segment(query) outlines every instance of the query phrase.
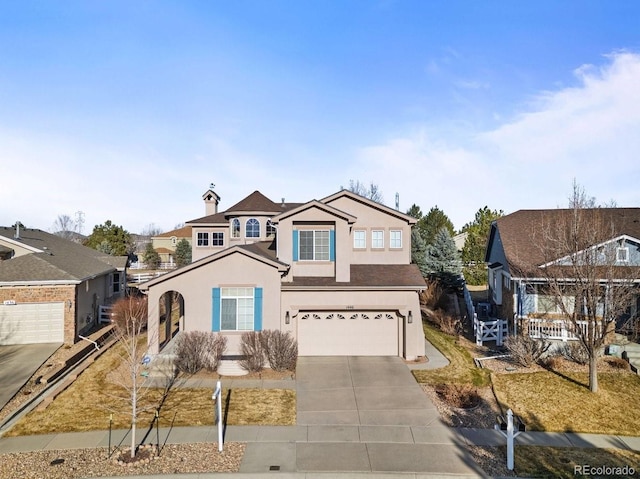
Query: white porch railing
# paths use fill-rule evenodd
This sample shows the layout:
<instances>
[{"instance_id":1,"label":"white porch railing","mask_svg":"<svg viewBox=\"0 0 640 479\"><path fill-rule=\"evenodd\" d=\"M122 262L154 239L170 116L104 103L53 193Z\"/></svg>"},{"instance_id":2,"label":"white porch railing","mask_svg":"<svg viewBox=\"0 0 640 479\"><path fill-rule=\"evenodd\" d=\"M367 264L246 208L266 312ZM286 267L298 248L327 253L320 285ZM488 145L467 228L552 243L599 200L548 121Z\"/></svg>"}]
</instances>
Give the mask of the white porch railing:
<instances>
[{"instance_id":1,"label":"white porch railing","mask_svg":"<svg viewBox=\"0 0 640 479\"><path fill-rule=\"evenodd\" d=\"M528 324L528 333L530 337L539 339L560 340L564 342L578 339L573 330L572 324L564 320L551 320L536 318L524 318ZM578 321L577 326L586 336L588 324L588 321ZM601 327L597 325L598 329Z\"/></svg>"},{"instance_id":2,"label":"white porch railing","mask_svg":"<svg viewBox=\"0 0 640 479\"><path fill-rule=\"evenodd\" d=\"M154 273L144 273L130 274L127 281L131 284L136 284L144 282L160 276L165 272L156 272Z\"/></svg>"}]
</instances>

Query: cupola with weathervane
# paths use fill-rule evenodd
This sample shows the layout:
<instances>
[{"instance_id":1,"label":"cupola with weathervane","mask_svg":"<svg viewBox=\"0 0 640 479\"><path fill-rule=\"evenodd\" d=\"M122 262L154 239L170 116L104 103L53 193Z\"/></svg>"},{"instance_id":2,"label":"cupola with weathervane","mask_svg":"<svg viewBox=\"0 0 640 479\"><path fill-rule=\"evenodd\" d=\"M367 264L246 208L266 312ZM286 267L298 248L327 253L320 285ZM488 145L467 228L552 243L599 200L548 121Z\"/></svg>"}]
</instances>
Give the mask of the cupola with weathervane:
<instances>
[{"instance_id":1,"label":"cupola with weathervane","mask_svg":"<svg viewBox=\"0 0 640 479\"><path fill-rule=\"evenodd\" d=\"M220 196L214 192L215 184L211 183L208 190L204 193L202 197L205 203L205 215L207 216L217 214L218 210L218 205L220 200Z\"/></svg>"}]
</instances>

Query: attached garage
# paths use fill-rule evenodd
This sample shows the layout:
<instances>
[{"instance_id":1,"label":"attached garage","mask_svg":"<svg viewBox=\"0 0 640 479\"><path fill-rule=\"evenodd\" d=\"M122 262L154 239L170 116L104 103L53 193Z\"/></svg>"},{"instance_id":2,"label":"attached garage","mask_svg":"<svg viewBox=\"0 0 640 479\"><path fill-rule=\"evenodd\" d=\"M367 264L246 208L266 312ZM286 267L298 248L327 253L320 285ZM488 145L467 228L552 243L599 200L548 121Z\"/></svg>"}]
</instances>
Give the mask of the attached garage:
<instances>
[{"instance_id":1,"label":"attached garage","mask_svg":"<svg viewBox=\"0 0 640 479\"><path fill-rule=\"evenodd\" d=\"M10 305L0 304L0 344L60 343L64 342L64 302L48 302L44 303L22 303Z\"/></svg>"},{"instance_id":2,"label":"attached garage","mask_svg":"<svg viewBox=\"0 0 640 479\"><path fill-rule=\"evenodd\" d=\"M399 343L400 328L402 324L396 311L347 311L299 311L297 318L297 332L299 355L304 356L333 356L337 355L366 356L400 356Z\"/></svg>"}]
</instances>

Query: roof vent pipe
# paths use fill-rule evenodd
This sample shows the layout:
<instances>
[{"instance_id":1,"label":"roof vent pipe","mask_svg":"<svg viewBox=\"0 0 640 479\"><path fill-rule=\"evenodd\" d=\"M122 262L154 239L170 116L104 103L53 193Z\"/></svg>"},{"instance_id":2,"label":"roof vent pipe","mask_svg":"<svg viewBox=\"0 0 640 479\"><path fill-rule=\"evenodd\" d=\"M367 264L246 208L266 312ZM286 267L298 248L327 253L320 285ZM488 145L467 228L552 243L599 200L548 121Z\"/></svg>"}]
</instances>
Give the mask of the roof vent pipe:
<instances>
[{"instance_id":1,"label":"roof vent pipe","mask_svg":"<svg viewBox=\"0 0 640 479\"><path fill-rule=\"evenodd\" d=\"M280 206L284 207L285 205L285 199L283 196L281 200L282 205Z\"/></svg>"},{"instance_id":2,"label":"roof vent pipe","mask_svg":"<svg viewBox=\"0 0 640 479\"><path fill-rule=\"evenodd\" d=\"M20 239L20 221L16 221L16 226L15 224L16 232L14 238L15 239Z\"/></svg>"}]
</instances>

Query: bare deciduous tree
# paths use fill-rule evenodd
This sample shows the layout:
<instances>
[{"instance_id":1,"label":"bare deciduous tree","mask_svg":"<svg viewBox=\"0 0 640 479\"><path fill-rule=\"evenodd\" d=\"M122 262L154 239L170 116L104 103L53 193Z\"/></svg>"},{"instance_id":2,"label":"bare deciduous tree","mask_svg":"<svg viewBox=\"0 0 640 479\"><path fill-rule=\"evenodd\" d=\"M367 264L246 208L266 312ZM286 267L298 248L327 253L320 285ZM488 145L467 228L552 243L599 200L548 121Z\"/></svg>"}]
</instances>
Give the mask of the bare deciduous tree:
<instances>
[{"instance_id":1,"label":"bare deciduous tree","mask_svg":"<svg viewBox=\"0 0 640 479\"><path fill-rule=\"evenodd\" d=\"M114 332L119 343L116 347L122 347L122 357L121 376L118 381L119 385L123 387L123 394L115 397L121 402L129 406L131 415L131 458L135 457L136 451L136 426L141 409L140 404L149 388L148 380L142 374L144 368L143 357L146 350L147 308L147 298L130 297L118 300L113 307L113 314Z\"/></svg>"},{"instance_id":2,"label":"bare deciduous tree","mask_svg":"<svg viewBox=\"0 0 640 479\"><path fill-rule=\"evenodd\" d=\"M628 310L638 291L637 286L640 271L639 264L634 264L629 254L628 239L624 234L622 212L615 208L597 207L594 199L587 196L582 188L574 183L572 196L569 203L571 208L549 211L541 216L539 224L534 225L531 234L533 242L539 246L544 263L527 272L529 276L536 275L544 280L547 298L567 322L570 330L578 339L588 356L589 372L589 389L594 392L598 391L597 358L606 343L609 335L613 333L616 320Z\"/></svg>"},{"instance_id":3,"label":"bare deciduous tree","mask_svg":"<svg viewBox=\"0 0 640 479\"><path fill-rule=\"evenodd\" d=\"M348 190L359 195L367 198L379 203L383 203L384 201L382 192L377 184L370 182L370 185L368 186L358 180L350 180Z\"/></svg>"},{"instance_id":4,"label":"bare deciduous tree","mask_svg":"<svg viewBox=\"0 0 640 479\"><path fill-rule=\"evenodd\" d=\"M57 218L52 228L52 232L56 235L66 239L71 239L74 237L74 233L76 229L76 223L69 215L65 214L60 214Z\"/></svg>"}]
</instances>

